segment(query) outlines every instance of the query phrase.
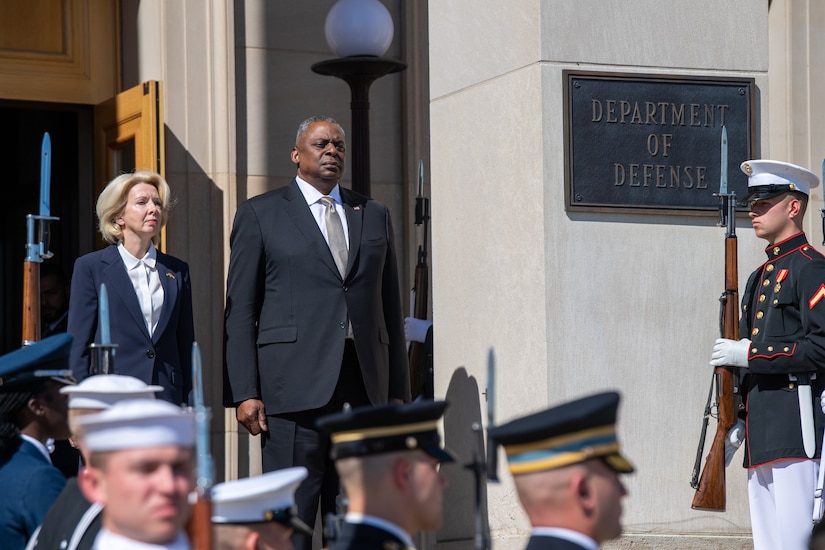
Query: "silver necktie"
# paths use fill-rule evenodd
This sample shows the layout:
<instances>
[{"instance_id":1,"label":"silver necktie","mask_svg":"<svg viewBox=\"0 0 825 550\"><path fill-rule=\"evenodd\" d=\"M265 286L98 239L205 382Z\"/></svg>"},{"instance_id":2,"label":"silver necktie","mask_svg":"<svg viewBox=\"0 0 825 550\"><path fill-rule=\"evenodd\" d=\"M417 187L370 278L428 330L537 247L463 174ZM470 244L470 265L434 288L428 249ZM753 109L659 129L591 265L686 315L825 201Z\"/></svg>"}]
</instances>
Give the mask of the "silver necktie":
<instances>
[{"instance_id":1,"label":"silver necktie","mask_svg":"<svg viewBox=\"0 0 825 550\"><path fill-rule=\"evenodd\" d=\"M343 229L342 223L334 205L334 199L329 196L323 196L320 200L324 204L325 208L324 216L327 232L329 247L342 278L345 277L348 258L348 249Z\"/></svg>"}]
</instances>

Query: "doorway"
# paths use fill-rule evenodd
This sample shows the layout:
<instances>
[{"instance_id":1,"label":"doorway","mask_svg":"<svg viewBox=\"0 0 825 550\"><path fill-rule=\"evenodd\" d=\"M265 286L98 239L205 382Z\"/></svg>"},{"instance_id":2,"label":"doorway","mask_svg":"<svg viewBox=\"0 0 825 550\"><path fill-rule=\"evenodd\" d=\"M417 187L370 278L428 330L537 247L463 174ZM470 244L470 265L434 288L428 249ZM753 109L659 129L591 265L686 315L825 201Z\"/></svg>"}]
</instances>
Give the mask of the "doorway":
<instances>
[{"instance_id":1,"label":"doorway","mask_svg":"<svg viewBox=\"0 0 825 550\"><path fill-rule=\"evenodd\" d=\"M70 276L75 257L92 250L94 241L93 154L92 106L11 101L0 101L0 119L4 128L0 138L0 161L5 168L6 212L0 219L0 283L2 306L2 320L0 324L0 352L6 353L20 347L22 342L23 295L23 277L27 238L26 215L39 213L41 150L44 132L49 132L52 148L50 197L51 215L60 219L51 223L51 242L49 248L55 255L48 262L58 264Z\"/></svg>"}]
</instances>

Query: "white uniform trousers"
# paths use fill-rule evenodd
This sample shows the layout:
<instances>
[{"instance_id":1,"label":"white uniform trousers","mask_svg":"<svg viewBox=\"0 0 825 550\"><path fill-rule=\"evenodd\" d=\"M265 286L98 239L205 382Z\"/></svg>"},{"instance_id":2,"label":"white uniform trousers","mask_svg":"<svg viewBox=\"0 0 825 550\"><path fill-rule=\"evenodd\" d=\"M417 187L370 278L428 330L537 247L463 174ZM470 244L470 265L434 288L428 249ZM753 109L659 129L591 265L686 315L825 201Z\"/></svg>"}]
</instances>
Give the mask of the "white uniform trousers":
<instances>
[{"instance_id":1,"label":"white uniform trousers","mask_svg":"<svg viewBox=\"0 0 825 550\"><path fill-rule=\"evenodd\" d=\"M814 502L814 493L817 481L819 462L815 460L781 460L748 469L748 488L750 513L754 550L807 550L809 537L813 526L812 517Z\"/></svg>"}]
</instances>

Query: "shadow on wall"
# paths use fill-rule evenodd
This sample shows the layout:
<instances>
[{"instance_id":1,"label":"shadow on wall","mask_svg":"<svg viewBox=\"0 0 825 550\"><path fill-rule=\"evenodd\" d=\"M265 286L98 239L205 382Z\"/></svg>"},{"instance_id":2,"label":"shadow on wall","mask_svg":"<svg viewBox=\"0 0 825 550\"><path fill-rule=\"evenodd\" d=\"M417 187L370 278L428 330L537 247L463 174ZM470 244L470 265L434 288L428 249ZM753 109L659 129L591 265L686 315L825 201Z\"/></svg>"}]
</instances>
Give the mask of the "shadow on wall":
<instances>
[{"instance_id":1,"label":"shadow on wall","mask_svg":"<svg viewBox=\"0 0 825 550\"><path fill-rule=\"evenodd\" d=\"M485 463L486 451L482 419L479 386L477 380L469 375L464 367L459 367L453 374L448 387L445 400L450 402L444 416L444 430L445 446L457 456L457 463L444 466L442 471L449 481L444 496L444 520L442 529L437 532L438 543L473 542L480 536L489 536L486 474L483 469ZM481 467L478 478L475 473L476 467Z\"/></svg>"}]
</instances>

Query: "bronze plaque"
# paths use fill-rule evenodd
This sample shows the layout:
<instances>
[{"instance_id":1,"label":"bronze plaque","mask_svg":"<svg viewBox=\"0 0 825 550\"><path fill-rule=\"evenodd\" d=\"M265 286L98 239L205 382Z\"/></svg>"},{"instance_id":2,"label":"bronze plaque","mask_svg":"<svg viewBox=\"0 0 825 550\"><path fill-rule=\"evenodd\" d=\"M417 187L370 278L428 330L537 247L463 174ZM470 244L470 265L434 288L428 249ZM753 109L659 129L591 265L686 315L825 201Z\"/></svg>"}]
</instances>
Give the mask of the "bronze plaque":
<instances>
[{"instance_id":1,"label":"bronze plaque","mask_svg":"<svg viewBox=\"0 0 825 550\"><path fill-rule=\"evenodd\" d=\"M746 196L747 177L739 168L740 163L753 158L756 150L755 111L755 84L752 78L724 78L589 72L566 70L564 74L564 100L566 207L568 211L613 211L619 209L652 211L675 210L685 214L707 214L718 212L719 200L714 194L718 193L722 167L722 125L726 127L728 154L727 173L729 189L733 189L739 201Z\"/></svg>"}]
</instances>

